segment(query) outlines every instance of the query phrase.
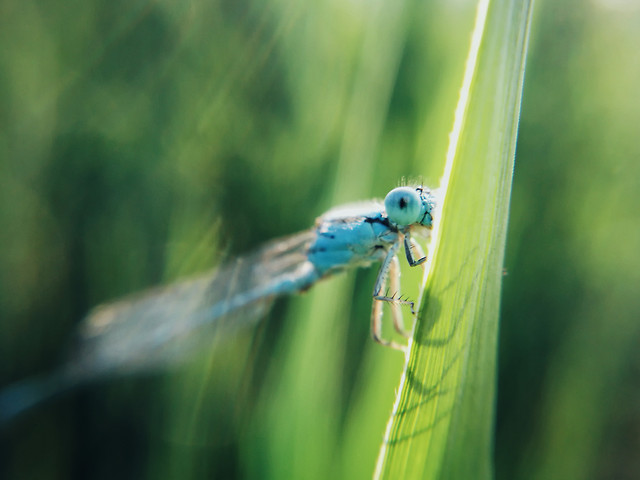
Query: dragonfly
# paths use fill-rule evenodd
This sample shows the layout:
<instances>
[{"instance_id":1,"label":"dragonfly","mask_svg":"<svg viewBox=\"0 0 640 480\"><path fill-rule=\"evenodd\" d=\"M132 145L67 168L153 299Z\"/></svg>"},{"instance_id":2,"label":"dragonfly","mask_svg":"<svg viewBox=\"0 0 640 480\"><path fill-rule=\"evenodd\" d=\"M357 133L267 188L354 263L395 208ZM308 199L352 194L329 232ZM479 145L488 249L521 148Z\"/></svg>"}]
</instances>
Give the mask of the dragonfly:
<instances>
[{"instance_id":1,"label":"dragonfly","mask_svg":"<svg viewBox=\"0 0 640 480\"><path fill-rule=\"evenodd\" d=\"M186 280L94 308L81 323L77 333L76 346L69 361L52 374L17 383L0 391L0 424L10 420L39 403L77 385L99 377L134 372L173 363L218 335L226 335L264 316L272 300L277 297L306 291L320 280L345 270L381 263L374 286L371 319L371 336L380 344L402 350L404 345L382 338L382 304L390 303L395 330L407 337L399 307L405 304L416 315L414 302L400 295L398 251L403 247L408 264L412 267L423 266L426 258L413 234L428 237L433 227L437 200L437 194L424 186L401 186L390 191L382 202L375 200L336 207L319 217L310 230L272 242L253 253L236 259L197 278Z\"/></svg>"}]
</instances>

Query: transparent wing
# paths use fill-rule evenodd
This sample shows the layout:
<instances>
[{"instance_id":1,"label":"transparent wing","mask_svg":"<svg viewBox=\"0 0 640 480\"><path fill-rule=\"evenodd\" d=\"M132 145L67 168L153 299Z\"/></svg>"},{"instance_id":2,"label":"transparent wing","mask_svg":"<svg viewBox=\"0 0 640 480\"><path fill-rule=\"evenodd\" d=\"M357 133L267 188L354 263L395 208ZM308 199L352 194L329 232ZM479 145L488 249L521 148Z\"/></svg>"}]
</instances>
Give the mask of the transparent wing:
<instances>
[{"instance_id":1,"label":"transparent wing","mask_svg":"<svg viewBox=\"0 0 640 480\"><path fill-rule=\"evenodd\" d=\"M0 392L0 425L11 420L24 411L74 386L103 376L134 372L175 363L206 345L213 346L216 340L223 339L237 329L255 322L265 314L274 297L307 289L320 277L307 258L306 252L315 235L313 230L277 241L254 253L237 259L202 276L155 289L132 297L97 307L89 313L80 326L76 346L68 363L50 375L28 379L8 387Z\"/></svg>"},{"instance_id":2,"label":"transparent wing","mask_svg":"<svg viewBox=\"0 0 640 480\"><path fill-rule=\"evenodd\" d=\"M312 230L272 243L254 254L236 259L228 264L197 278L177 283L113 303L97 307L86 316L79 333L77 355L72 361L82 371L82 375L91 375L112 370L130 371L173 362L203 344L211 343L219 336L226 335L261 318L274 297L306 289L318 279L312 264L307 260L306 249L315 236Z\"/></svg>"}]
</instances>

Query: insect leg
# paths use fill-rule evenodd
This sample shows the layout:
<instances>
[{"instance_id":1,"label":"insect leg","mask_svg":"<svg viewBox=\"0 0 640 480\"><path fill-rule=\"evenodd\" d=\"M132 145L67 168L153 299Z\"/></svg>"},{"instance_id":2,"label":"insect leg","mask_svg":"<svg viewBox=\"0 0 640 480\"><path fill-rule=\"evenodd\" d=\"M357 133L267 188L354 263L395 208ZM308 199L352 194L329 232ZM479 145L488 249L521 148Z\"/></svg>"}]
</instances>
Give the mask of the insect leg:
<instances>
[{"instance_id":1,"label":"insect leg","mask_svg":"<svg viewBox=\"0 0 640 480\"><path fill-rule=\"evenodd\" d=\"M417 252L419 257L426 260L426 256L423 249L422 248L413 238L410 238L410 245L411 249ZM423 271L425 270L426 266L423 261L418 264L422 267Z\"/></svg>"},{"instance_id":2,"label":"insect leg","mask_svg":"<svg viewBox=\"0 0 640 480\"><path fill-rule=\"evenodd\" d=\"M384 301L394 304L400 304L409 306L412 314L415 315L414 306L414 302L396 297L397 292L395 292L390 296L381 294L386 282L392 262L392 260L395 256L399 247L399 243L395 243L390 249L381 266L374 288L373 296L375 300Z\"/></svg>"},{"instance_id":3,"label":"insect leg","mask_svg":"<svg viewBox=\"0 0 640 480\"><path fill-rule=\"evenodd\" d=\"M382 264L374 286L372 311L371 320L371 334L373 339L380 344L404 351L406 347L393 341L386 340L382 338L382 302L385 301L392 303L392 309L400 304L409 304L413 313L413 302L398 299L392 296L380 295L385 287L390 270L397 260L395 256L399 247L399 243L395 243L390 249ZM396 323L396 318L394 312L394 326Z\"/></svg>"},{"instance_id":4,"label":"insect leg","mask_svg":"<svg viewBox=\"0 0 640 480\"><path fill-rule=\"evenodd\" d=\"M405 351L407 347L394 341L387 340L382 338L382 317L383 313L382 306L383 305L382 301L374 298L373 303L371 319L371 335L374 341L384 346L390 347L401 351Z\"/></svg>"},{"instance_id":5,"label":"insect leg","mask_svg":"<svg viewBox=\"0 0 640 480\"><path fill-rule=\"evenodd\" d=\"M415 241L411 238L408 232L404 234L404 245L406 257L408 262L411 267L417 266L422 264L426 261L426 257L421 249ZM420 257L416 260L413 254L413 247L417 250Z\"/></svg>"},{"instance_id":6,"label":"insect leg","mask_svg":"<svg viewBox=\"0 0 640 480\"><path fill-rule=\"evenodd\" d=\"M402 313L399 307L399 302L391 302L391 310L394 327L397 332L407 338L410 338L411 332L405 329ZM391 292L400 292L400 267L398 257L394 256L391 262L389 272L390 286Z\"/></svg>"},{"instance_id":7,"label":"insect leg","mask_svg":"<svg viewBox=\"0 0 640 480\"><path fill-rule=\"evenodd\" d=\"M387 340L382 339L382 302L374 298L372 307L371 322L371 335L374 341L380 344L385 346L389 346L390 342ZM387 280L383 279L380 288L384 288Z\"/></svg>"}]
</instances>

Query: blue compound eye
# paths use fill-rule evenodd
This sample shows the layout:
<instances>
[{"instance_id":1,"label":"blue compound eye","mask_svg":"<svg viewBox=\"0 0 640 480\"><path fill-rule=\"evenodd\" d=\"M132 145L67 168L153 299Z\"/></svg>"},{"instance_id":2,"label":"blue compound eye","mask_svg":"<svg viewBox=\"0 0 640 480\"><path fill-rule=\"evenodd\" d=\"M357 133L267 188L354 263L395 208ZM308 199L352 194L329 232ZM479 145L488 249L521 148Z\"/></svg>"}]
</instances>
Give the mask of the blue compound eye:
<instances>
[{"instance_id":1,"label":"blue compound eye","mask_svg":"<svg viewBox=\"0 0 640 480\"><path fill-rule=\"evenodd\" d=\"M415 188L409 187L399 187L390 191L387 195L384 202L386 212L389 219L396 224L400 226L406 226L418 222L422 209L422 200Z\"/></svg>"}]
</instances>

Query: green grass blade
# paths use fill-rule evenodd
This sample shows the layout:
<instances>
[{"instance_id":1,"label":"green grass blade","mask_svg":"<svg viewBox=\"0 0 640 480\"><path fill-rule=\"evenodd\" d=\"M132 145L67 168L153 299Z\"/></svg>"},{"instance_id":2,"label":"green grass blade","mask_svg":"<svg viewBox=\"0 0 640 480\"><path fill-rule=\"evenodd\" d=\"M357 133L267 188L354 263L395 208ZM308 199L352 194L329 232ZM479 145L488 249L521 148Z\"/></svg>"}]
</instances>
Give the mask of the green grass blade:
<instances>
[{"instance_id":1,"label":"green grass blade","mask_svg":"<svg viewBox=\"0 0 640 480\"><path fill-rule=\"evenodd\" d=\"M496 2L480 1L448 154L442 186L444 198L440 224L436 226L425 298L426 303L419 320L402 380L401 388L380 454L377 471L377 478L468 478L485 479L493 477L492 448L496 352L500 289L516 137L532 2Z\"/></svg>"}]
</instances>

